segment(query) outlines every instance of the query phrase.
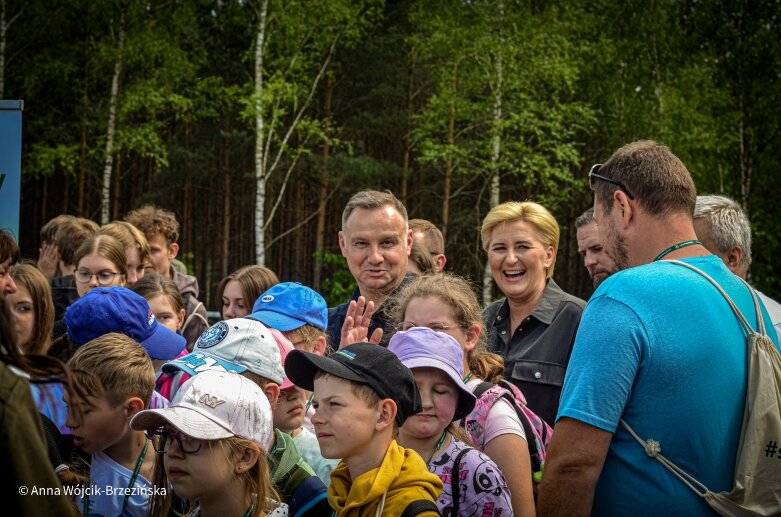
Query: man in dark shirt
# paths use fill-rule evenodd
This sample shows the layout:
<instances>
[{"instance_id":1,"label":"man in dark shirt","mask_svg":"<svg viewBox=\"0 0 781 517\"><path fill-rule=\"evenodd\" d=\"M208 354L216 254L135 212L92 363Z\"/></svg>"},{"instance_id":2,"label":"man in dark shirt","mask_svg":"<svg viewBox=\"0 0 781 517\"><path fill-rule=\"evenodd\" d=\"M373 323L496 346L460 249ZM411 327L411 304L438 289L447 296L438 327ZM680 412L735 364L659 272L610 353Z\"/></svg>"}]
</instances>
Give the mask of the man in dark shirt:
<instances>
[{"instance_id":1,"label":"man in dark shirt","mask_svg":"<svg viewBox=\"0 0 781 517\"><path fill-rule=\"evenodd\" d=\"M392 193L367 190L357 193L349 200L342 214L342 229L339 233L339 243L342 254L346 259L351 273L357 282L357 286L349 301L329 309L328 333L331 345L334 349L340 348L342 329L350 308L350 303L354 301L362 307L358 300L363 297L367 305L373 304L374 315L368 329L368 337L377 336L376 332L380 329L387 335L395 324L385 312L386 301L404 284L409 254L412 244L412 233L409 228L406 208Z\"/></svg>"}]
</instances>

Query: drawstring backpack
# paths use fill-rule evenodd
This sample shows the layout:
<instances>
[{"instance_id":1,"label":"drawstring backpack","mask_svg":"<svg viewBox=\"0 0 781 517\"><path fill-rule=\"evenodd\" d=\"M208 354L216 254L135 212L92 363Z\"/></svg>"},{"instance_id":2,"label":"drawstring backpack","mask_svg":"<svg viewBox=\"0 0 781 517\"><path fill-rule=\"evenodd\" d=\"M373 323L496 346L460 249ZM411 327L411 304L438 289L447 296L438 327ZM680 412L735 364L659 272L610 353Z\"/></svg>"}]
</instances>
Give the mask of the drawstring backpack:
<instances>
[{"instance_id":1,"label":"drawstring backpack","mask_svg":"<svg viewBox=\"0 0 781 517\"><path fill-rule=\"evenodd\" d=\"M781 514L781 410L781 357L773 342L767 335L760 305L755 291L743 280L752 296L757 317L758 328L755 332L728 294L708 275L692 265L679 261L664 261L686 267L704 277L714 285L729 304L746 334L748 364L747 381L747 393L743 421L736 459L733 488L731 492L714 493L663 455L660 443L652 439L642 440L622 418L620 423L644 449L648 456L658 461L705 501L717 513L724 516L768 516Z\"/></svg>"}]
</instances>

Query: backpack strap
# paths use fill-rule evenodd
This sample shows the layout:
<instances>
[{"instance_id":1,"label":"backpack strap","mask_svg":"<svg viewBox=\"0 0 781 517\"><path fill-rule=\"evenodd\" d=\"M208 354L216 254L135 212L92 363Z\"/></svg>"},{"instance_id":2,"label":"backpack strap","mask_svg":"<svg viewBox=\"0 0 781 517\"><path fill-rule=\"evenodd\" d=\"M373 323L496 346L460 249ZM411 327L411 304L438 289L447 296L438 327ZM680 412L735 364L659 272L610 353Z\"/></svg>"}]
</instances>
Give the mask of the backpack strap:
<instances>
[{"instance_id":1,"label":"backpack strap","mask_svg":"<svg viewBox=\"0 0 781 517\"><path fill-rule=\"evenodd\" d=\"M712 278L707 274L698 268L685 262L676 260L668 260L667 262L685 267L699 274L711 283L722 295L729 304L740 324L743 328L747 335L751 334L755 332L742 313L731 298L721 286ZM748 289L753 299L755 309L758 328L756 332L762 335L767 335L764 320L758 298L753 288L746 282L742 278L738 277Z\"/></svg>"},{"instance_id":2,"label":"backpack strap","mask_svg":"<svg viewBox=\"0 0 781 517\"><path fill-rule=\"evenodd\" d=\"M526 415L521 411L515 398L511 390L501 384L502 380L498 385L484 381L477 386L473 393L478 399L490 389L496 386L502 387L502 393L496 400L504 399L511 405L519 419L525 435L531 461L532 473L537 472L541 470L541 459L538 454L534 440L536 439L530 423ZM543 429L543 432L547 434L547 431Z\"/></svg>"},{"instance_id":3,"label":"backpack strap","mask_svg":"<svg viewBox=\"0 0 781 517\"><path fill-rule=\"evenodd\" d=\"M707 487L698 481L692 476L661 454L661 444L654 439L643 440L622 417L620 424L645 451L649 457L658 461L696 494L705 499L707 494L711 493ZM681 266L697 273L711 283L721 294L727 302L747 336L756 333L766 336L765 324L758 298L753 288L743 279L738 277L748 289L754 302L758 327L758 331L755 332L743 314L723 288L709 275L693 265L677 260L666 260L666 262Z\"/></svg>"},{"instance_id":4,"label":"backpack strap","mask_svg":"<svg viewBox=\"0 0 781 517\"><path fill-rule=\"evenodd\" d=\"M522 413L517 406L517 402L514 396L512 397L515 402L514 406L518 414L527 437L530 436L534 436L534 431L527 415ZM548 442L550 438L548 435L550 427L548 423L546 422L538 415L538 417L544 425L540 426L539 430L541 442L544 444ZM513 386L510 385L508 381L503 379L498 385L504 386L511 395ZM533 459L536 454L536 450L533 450L530 446L530 453Z\"/></svg>"},{"instance_id":5,"label":"backpack strap","mask_svg":"<svg viewBox=\"0 0 781 517\"><path fill-rule=\"evenodd\" d=\"M409 503L402 513L400 517L414 517L425 512L434 512L438 515L441 515L437 506L435 503L429 500L416 500Z\"/></svg>"},{"instance_id":6,"label":"backpack strap","mask_svg":"<svg viewBox=\"0 0 781 517\"><path fill-rule=\"evenodd\" d=\"M487 391L495 385L495 384L485 381L483 381L477 386L473 392L474 396L478 399Z\"/></svg>"},{"instance_id":7,"label":"backpack strap","mask_svg":"<svg viewBox=\"0 0 781 517\"><path fill-rule=\"evenodd\" d=\"M183 324L181 329L182 333L194 319L197 319L206 325L207 329L209 327L209 323L202 315L197 312L203 306L203 302L199 302L193 309ZM188 301L190 296L188 292ZM187 306L187 302L185 302L185 307Z\"/></svg>"},{"instance_id":8,"label":"backpack strap","mask_svg":"<svg viewBox=\"0 0 781 517\"><path fill-rule=\"evenodd\" d=\"M451 515L458 515L460 496L460 466L462 458L472 449L470 448L465 448L458 453L454 460L451 472L451 484L452 506Z\"/></svg>"}]
</instances>

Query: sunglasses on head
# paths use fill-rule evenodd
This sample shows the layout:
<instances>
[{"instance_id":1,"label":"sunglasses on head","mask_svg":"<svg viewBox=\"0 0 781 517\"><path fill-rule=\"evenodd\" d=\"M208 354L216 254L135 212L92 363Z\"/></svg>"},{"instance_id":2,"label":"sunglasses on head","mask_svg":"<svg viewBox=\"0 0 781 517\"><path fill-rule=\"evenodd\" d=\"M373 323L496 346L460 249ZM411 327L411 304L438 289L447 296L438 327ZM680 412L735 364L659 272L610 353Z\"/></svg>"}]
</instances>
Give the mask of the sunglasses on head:
<instances>
[{"instance_id":1,"label":"sunglasses on head","mask_svg":"<svg viewBox=\"0 0 781 517\"><path fill-rule=\"evenodd\" d=\"M599 180L618 186L630 199L634 200L634 196L628 188L622 183L616 180L601 175L597 173L601 168L603 164L596 164L592 166L592 167L588 175L590 189L594 191L594 180Z\"/></svg>"}]
</instances>

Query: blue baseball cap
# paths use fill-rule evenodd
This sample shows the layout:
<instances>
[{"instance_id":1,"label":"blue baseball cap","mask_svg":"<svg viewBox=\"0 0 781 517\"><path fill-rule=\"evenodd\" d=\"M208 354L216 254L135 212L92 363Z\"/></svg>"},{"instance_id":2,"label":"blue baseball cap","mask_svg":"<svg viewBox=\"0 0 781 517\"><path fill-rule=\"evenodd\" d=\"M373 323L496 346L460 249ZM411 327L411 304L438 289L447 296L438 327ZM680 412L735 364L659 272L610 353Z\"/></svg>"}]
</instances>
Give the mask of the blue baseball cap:
<instances>
[{"instance_id":1,"label":"blue baseball cap","mask_svg":"<svg viewBox=\"0 0 781 517\"><path fill-rule=\"evenodd\" d=\"M64 317L69 339L79 346L105 334L114 332L124 334L143 346L151 359L170 360L179 355L186 346L185 338L158 323L147 302L143 297L132 291L123 287L97 287L92 289L67 308Z\"/></svg>"},{"instance_id":2,"label":"blue baseball cap","mask_svg":"<svg viewBox=\"0 0 781 517\"><path fill-rule=\"evenodd\" d=\"M325 330L328 322L328 307L322 296L312 289L297 282L284 282L275 285L262 294L255 302L252 313L245 317L259 321L268 327L284 332L295 330L306 324L309 324L321 330Z\"/></svg>"}]
</instances>

